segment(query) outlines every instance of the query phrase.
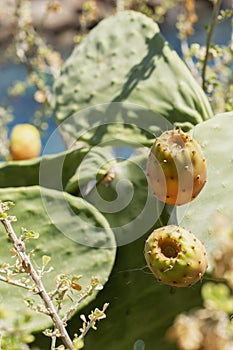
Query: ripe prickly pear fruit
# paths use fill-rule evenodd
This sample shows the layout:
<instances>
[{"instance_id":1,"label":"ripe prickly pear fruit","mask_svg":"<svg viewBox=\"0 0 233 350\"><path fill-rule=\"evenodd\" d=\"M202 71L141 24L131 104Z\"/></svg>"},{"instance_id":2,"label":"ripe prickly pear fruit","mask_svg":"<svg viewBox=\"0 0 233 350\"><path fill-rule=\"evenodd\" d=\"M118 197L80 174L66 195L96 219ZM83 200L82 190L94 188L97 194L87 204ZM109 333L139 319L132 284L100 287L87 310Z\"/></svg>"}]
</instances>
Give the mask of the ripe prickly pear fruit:
<instances>
[{"instance_id":1,"label":"ripe prickly pear fruit","mask_svg":"<svg viewBox=\"0 0 233 350\"><path fill-rule=\"evenodd\" d=\"M190 202L199 194L206 182L206 161L200 146L197 142L186 133L179 129L180 130L171 130L163 132L155 141L150 152L147 164L147 174L148 182L154 194L159 200L172 205L181 205Z\"/></svg>"},{"instance_id":2,"label":"ripe prickly pear fruit","mask_svg":"<svg viewBox=\"0 0 233 350\"><path fill-rule=\"evenodd\" d=\"M191 286L201 279L208 266L207 255L204 245L189 231L185 230L184 228L173 225L169 225L160 228L153 231L146 241L144 253L147 264L150 269L158 280L162 283L176 287L186 287Z\"/></svg>"},{"instance_id":3,"label":"ripe prickly pear fruit","mask_svg":"<svg viewBox=\"0 0 233 350\"><path fill-rule=\"evenodd\" d=\"M24 160L34 158L40 155L41 149L41 141L40 134L36 127L30 124L17 124L13 129L11 133L10 140L10 153L13 160Z\"/></svg>"}]
</instances>

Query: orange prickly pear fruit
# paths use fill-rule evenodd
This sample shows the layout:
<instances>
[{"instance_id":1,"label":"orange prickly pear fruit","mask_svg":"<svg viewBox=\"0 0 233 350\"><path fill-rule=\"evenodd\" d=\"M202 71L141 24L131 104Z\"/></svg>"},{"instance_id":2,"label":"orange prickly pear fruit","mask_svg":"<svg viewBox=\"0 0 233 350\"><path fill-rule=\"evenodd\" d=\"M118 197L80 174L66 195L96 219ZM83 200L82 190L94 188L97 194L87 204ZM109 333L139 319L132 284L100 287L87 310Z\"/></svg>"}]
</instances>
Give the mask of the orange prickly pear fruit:
<instances>
[{"instance_id":1,"label":"orange prickly pear fruit","mask_svg":"<svg viewBox=\"0 0 233 350\"><path fill-rule=\"evenodd\" d=\"M190 202L199 194L206 182L207 171L206 168L206 161L201 148L197 141L195 140L188 134L179 129L180 130L171 130L163 132L155 141L150 152L147 163L147 176L148 182L155 196L161 201L171 205L181 205Z\"/></svg>"},{"instance_id":2,"label":"orange prickly pear fruit","mask_svg":"<svg viewBox=\"0 0 233 350\"><path fill-rule=\"evenodd\" d=\"M201 279L205 272L208 266L207 255L204 245L190 232L181 227L173 225L169 225L157 229L153 231L146 241L144 253L147 264L150 269L159 282L176 287L187 287L191 286Z\"/></svg>"},{"instance_id":3,"label":"orange prickly pear fruit","mask_svg":"<svg viewBox=\"0 0 233 350\"><path fill-rule=\"evenodd\" d=\"M13 160L24 160L34 158L39 156L42 147L41 142L40 134L37 128L30 124L17 124L12 130L10 137L10 153Z\"/></svg>"}]
</instances>

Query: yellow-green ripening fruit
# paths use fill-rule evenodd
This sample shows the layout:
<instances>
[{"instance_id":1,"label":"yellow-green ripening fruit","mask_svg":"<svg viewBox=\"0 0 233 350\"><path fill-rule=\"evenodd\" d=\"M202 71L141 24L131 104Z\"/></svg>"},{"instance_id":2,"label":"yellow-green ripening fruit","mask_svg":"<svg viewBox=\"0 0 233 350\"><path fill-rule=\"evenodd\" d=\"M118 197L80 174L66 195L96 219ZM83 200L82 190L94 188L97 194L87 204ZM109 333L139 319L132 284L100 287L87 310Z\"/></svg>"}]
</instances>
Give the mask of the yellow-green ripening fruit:
<instances>
[{"instance_id":1,"label":"yellow-green ripening fruit","mask_svg":"<svg viewBox=\"0 0 233 350\"><path fill-rule=\"evenodd\" d=\"M184 204L189 202L196 198L206 183L207 171L205 158L201 148L197 141L188 134L179 129L180 130L171 130L163 132L155 141L150 152L147 163L147 178L154 195L162 202L175 206Z\"/></svg>"},{"instance_id":2,"label":"yellow-green ripening fruit","mask_svg":"<svg viewBox=\"0 0 233 350\"><path fill-rule=\"evenodd\" d=\"M42 144L41 146L41 141L40 134L36 127L30 124L17 124L12 130L10 137L10 153L13 160L24 160L31 159L36 157L40 155Z\"/></svg>"},{"instance_id":3,"label":"yellow-green ripening fruit","mask_svg":"<svg viewBox=\"0 0 233 350\"><path fill-rule=\"evenodd\" d=\"M207 254L204 246L202 242L190 232L181 227L174 225L169 225L157 229L153 231L146 241L144 252L145 258L148 266L159 282L175 287L188 287L193 285L200 280L206 271L208 265Z\"/></svg>"}]
</instances>

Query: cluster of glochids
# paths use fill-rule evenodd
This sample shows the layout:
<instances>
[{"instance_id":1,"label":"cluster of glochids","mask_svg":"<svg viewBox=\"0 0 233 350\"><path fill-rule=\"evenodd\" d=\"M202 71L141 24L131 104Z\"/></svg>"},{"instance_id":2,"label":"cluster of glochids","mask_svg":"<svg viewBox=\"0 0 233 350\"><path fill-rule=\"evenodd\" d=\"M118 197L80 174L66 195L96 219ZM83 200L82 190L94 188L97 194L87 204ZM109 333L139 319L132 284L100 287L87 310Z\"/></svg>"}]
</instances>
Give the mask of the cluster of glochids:
<instances>
[{"instance_id":1,"label":"cluster of glochids","mask_svg":"<svg viewBox=\"0 0 233 350\"><path fill-rule=\"evenodd\" d=\"M155 141L150 152L147 164L147 174L148 182L154 194L157 198L165 203L176 206L190 202L199 194L206 182L206 161L200 146L190 135L180 130L174 130L166 131L159 137ZM175 225L164 226L153 231L146 241L144 254L148 266L157 279L161 282L176 287L186 287L191 286L201 279L208 267L207 254L203 243L190 232L183 228Z\"/></svg>"}]
</instances>

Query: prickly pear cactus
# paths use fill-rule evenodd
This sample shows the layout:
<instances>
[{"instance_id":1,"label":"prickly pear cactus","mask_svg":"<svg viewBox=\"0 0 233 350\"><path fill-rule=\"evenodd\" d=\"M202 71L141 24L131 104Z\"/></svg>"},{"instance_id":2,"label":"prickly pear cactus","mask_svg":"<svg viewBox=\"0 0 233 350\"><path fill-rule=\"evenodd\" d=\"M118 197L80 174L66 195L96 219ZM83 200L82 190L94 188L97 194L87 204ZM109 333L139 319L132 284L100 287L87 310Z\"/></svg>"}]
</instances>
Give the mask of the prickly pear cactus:
<instances>
[{"instance_id":1,"label":"prickly pear cactus","mask_svg":"<svg viewBox=\"0 0 233 350\"><path fill-rule=\"evenodd\" d=\"M115 260L115 240L111 230L105 218L92 206L82 199L55 190L47 189L42 189L38 186L0 189L0 200L5 201L11 200L17 204L10 210L11 215L16 215L18 221L12 224L17 235L21 235L21 226L40 234L39 240L30 240L27 245L28 249L35 251L34 263L38 266L42 266L42 259L43 255L51 257L50 266L54 266L54 271L45 275L43 280L48 291L54 290L55 284L55 276L62 273L70 275L84 275L80 282L84 289L89 284L91 277L95 276L99 278L101 283L105 284L108 278ZM35 303L40 303L40 298L20 288L1 282L0 287L1 298L0 302L1 324L8 328L19 322L22 328L35 331L48 327L51 323L49 318L44 315L30 311L24 303L23 298L35 299ZM0 265L7 263L11 266L13 262L10 252L11 245L1 224L0 229L1 236L0 253ZM73 236L70 240L64 232L60 230L61 225L69 227L69 231L73 231ZM67 308L71 305L68 297L63 306ZM86 244L80 243L79 235L86 239ZM65 201L72 212L63 209ZM88 299L85 305L96 297L95 294ZM74 292L73 298L77 297Z\"/></svg>"},{"instance_id":2,"label":"prickly pear cactus","mask_svg":"<svg viewBox=\"0 0 233 350\"><path fill-rule=\"evenodd\" d=\"M101 177L100 182L92 184L92 189L88 185L91 176L86 170L80 178L80 182L84 187L85 177L88 191L84 191L86 199L99 209L107 219L114 233L118 244L117 257L109 282L98 297L100 304L107 297L111 305L109 309L107 322L98 329L99 335L97 341L89 334L84 345L89 349L94 348L103 349L109 346L113 349L128 349L133 348L139 338L147 347L153 349L154 344L162 349L169 349L169 345L162 335L170 324L177 313L182 311L185 305L186 309L200 304L199 283L189 289L181 288L177 289L175 294L170 294L169 287L157 282L146 266L143 251L146 239L151 231L158 226L158 221L160 222L164 204L158 201L149 190L145 172L148 152L144 154L133 156L126 160L116 161L110 169L105 168L107 174ZM75 316L71 322L71 327L74 331L79 321ZM143 315L145 322L135 327L134 321L140 319ZM121 335L124 329L127 329L127 336L122 339ZM166 320L161 321L160 314L166 315ZM104 148L102 154L102 161L106 160ZM150 334L157 334L156 341ZM99 154L95 160L97 164L100 159ZM109 324L113 332L107 332ZM87 311L94 307L93 302ZM78 173L74 176L78 181ZM115 322L120 318L123 322ZM93 157L97 154L93 151ZM154 300L160 300L159 304ZM92 158L91 154L87 160ZM84 170L89 168L84 166Z\"/></svg>"},{"instance_id":3,"label":"prickly pear cactus","mask_svg":"<svg viewBox=\"0 0 233 350\"><path fill-rule=\"evenodd\" d=\"M82 111L91 106L126 101L154 112L154 118L147 119L147 115L144 116L144 123L153 134L153 128L156 123L156 114L166 118L172 123L190 127L211 117L212 113L210 106L204 93L176 52L167 43L160 33L158 25L151 19L138 12L124 11L102 21L93 29L82 43L76 47L65 63L60 76L55 82L53 100L55 117L61 128L66 134L74 135L74 127L79 134L88 132L85 137L91 145L96 144L95 133L91 120L92 112L88 115L79 112L76 119L70 118L75 113ZM106 113L97 110L95 113L101 125L105 124L110 120L114 121L111 110ZM104 126L99 131L103 136L111 132L112 138L116 138L119 126ZM134 139L135 130L124 127L121 131L122 136L126 133L129 143L130 138ZM139 126L139 115L134 120L134 125ZM123 123L128 114L123 112L121 122ZM119 121L115 117L115 122Z\"/></svg>"},{"instance_id":4,"label":"prickly pear cactus","mask_svg":"<svg viewBox=\"0 0 233 350\"><path fill-rule=\"evenodd\" d=\"M174 293L170 293L170 287L158 282L145 266L145 260L143 254L143 248L150 232L124 246L119 247L117 257L110 280L98 298L100 304L107 296L111 306L109 309L107 321L101 325L98 331L98 340L91 334L87 337L85 346L89 349L95 348L97 350L104 349L109 347L113 350L124 349L131 349L140 342L147 349L153 349L174 350L175 345L168 342L166 338L166 331L172 324L177 314L202 305L200 289L205 281L205 276L190 288L176 288ZM199 240L203 241L210 261L211 253L215 247L215 242L212 236L215 218L218 213L224 214L233 227L232 216L233 204L232 200L233 184L232 180L233 174L232 150L233 112L220 115L194 127L193 136L201 146L205 155L208 168L207 182L197 198L186 205L176 207L178 224L193 233ZM104 188L106 197L109 189L109 199L112 195L111 185ZM75 316L72 324L75 330L78 321ZM127 208L121 211L121 217L126 213ZM87 310L93 308L95 304L91 304ZM127 336L121 337L126 330ZM211 271L211 263L208 271ZM121 322L115 322L120 318ZM142 316L145 321L141 322ZM161 226L159 222L157 228Z\"/></svg>"},{"instance_id":5,"label":"prickly pear cactus","mask_svg":"<svg viewBox=\"0 0 233 350\"><path fill-rule=\"evenodd\" d=\"M206 157L208 172L207 182L203 190L195 201L189 203L187 207L177 209L177 216L179 224L190 230L204 241L208 252L211 252L215 246L215 240L211 239L213 231L215 230L215 223L218 215L223 215L228 222L230 227L233 227L232 213L233 209L233 201L232 197L233 189L233 161L232 148L233 112L229 112L218 115L202 124L195 126L193 135L202 147Z\"/></svg>"},{"instance_id":6,"label":"prickly pear cactus","mask_svg":"<svg viewBox=\"0 0 233 350\"><path fill-rule=\"evenodd\" d=\"M81 195L86 196L92 189L96 184L101 182L111 169L112 165L116 163L116 160L111 148L105 147L106 148L97 147L93 147L88 150L80 165L76 170L74 174L68 181L65 188L65 191L71 194L77 195Z\"/></svg>"},{"instance_id":7,"label":"prickly pear cactus","mask_svg":"<svg viewBox=\"0 0 233 350\"><path fill-rule=\"evenodd\" d=\"M0 162L0 188L24 186L31 186L40 184L45 187L61 190L61 186L65 187L69 179L73 175L87 152L87 149L84 148L80 149L72 149L53 155L47 155L29 160ZM59 184L55 180L59 171L59 174L61 171L61 176Z\"/></svg>"},{"instance_id":8,"label":"prickly pear cactus","mask_svg":"<svg viewBox=\"0 0 233 350\"><path fill-rule=\"evenodd\" d=\"M173 225L165 226L153 231L146 241L144 250L145 258L150 269L155 276L160 282L176 287L190 287L202 278L208 266L207 254L204 245L190 232L181 227Z\"/></svg>"},{"instance_id":9,"label":"prickly pear cactus","mask_svg":"<svg viewBox=\"0 0 233 350\"><path fill-rule=\"evenodd\" d=\"M200 146L194 138L180 130L171 130L165 132L157 138L151 150L147 164L147 173L148 181L154 194L159 200L172 205L181 205L190 202L199 194L206 182L206 172L207 174L206 160Z\"/></svg>"},{"instance_id":10,"label":"prickly pear cactus","mask_svg":"<svg viewBox=\"0 0 233 350\"><path fill-rule=\"evenodd\" d=\"M123 161L115 161L100 181L94 185L92 189L86 194L85 199L97 208L107 219L114 233L119 247L137 239L153 228L162 212L164 205L157 200L148 189L148 186L145 174L146 160L146 155L139 155Z\"/></svg>"},{"instance_id":11,"label":"prickly pear cactus","mask_svg":"<svg viewBox=\"0 0 233 350\"><path fill-rule=\"evenodd\" d=\"M223 212L232 223L232 156L229 150L232 148L232 113L207 120L213 115L206 97L184 64L160 34L158 26L150 19L138 13L125 11L102 21L74 51L64 66L61 74L54 86L54 109L57 121L60 125L67 143L79 138L88 145L106 146L111 141L125 143L138 148L144 145L149 146L156 135L168 127L161 123L161 118L166 120L168 125L174 124L189 128L198 123L193 134L203 149L208 164L208 178L207 183L196 199L187 205L176 208L179 224L193 232L200 240L204 241L207 250L210 254L214 244L210 234L214 228L214 218L217 212ZM106 227L105 216L114 232L119 245L117 257L110 278L103 291L99 293L96 300L85 308L85 313L106 302L110 302L106 320L99 328L97 337L91 332L86 339L85 348L100 350L110 348L114 350L135 348L139 343L147 349L171 350L175 347L166 341L166 331L178 313L200 305L200 282L189 288L176 288L174 293L170 293L170 287L157 282L153 275L146 266L143 251L147 237L151 230L161 226L161 217L163 209L157 199L148 192L145 171L146 156L139 157L129 160L115 163L113 167L101 168L97 170L98 180L91 188L93 178L86 170L80 180L74 167L64 182L66 190L76 195L84 195L79 191L86 186L85 199L97 207L96 209L73 197L57 191L45 190L46 201L39 200L38 193L28 187L20 190L20 194L11 189L4 190L4 199L12 199L17 203L28 190L27 197L23 202L18 216L23 218L23 222L36 222L43 238L42 254L48 254L48 236L55 245L51 254L57 266L62 262L67 264L68 271L76 271L77 266L83 267L85 276L96 271L98 275L102 272L106 282L115 256L115 249L109 248L105 252L100 248L113 242L104 233L100 236L86 229L86 224L90 222L94 227ZM74 216L68 219L64 213L62 202L65 196L68 200L68 207L76 208L84 225L75 225ZM63 230L67 229L67 237L71 238L68 243L56 238ZM74 332L81 326L79 315L71 320ZM50 176L45 176L43 183L50 187L53 180ZM53 220L48 219L41 207L44 203ZM15 296L11 296L14 307L18 313ZM81 243L72 243L76 237L84 239ZM54 222L59 223L60 230L54 227ZM205 264L197 275L202 276ZM149 210L142 211L147 203ZM169 224L176 224L168 217ZM95 245L94 254L90 245ZM2 246L6 253L6 242ZM4 295L9 296L8 288ZM123 337L125 330L128 336Z\"/></svg>"},{"instance_id":12,"label":"prickly pear cactus","mask_svg":"<svg viewBox=\"0 0 233 350\"><path fill-rule=\"evenodd\" d=\"M196 307L201 304L200 291L200 282L194 285L190 288L177 288L171 291L171 287L157 282L153 275L146 266L143 250L148 233L146 235L124 246L119 247L117 253L117 258L110 278L101 294L98 294L96 301L101 304L107 297L110 303L109 309L107 315L107 320L98 327L98 336L96 337L91 333L86 337L85 344L86 350L93 349L100 350L110 348L111 350L128 349L133 349L140 340L145 349L153 350L155 349L174 350L174 345L169 343L166 339L166 332L168 328L172 324L173 320L178 313ZM76 330L77 324L81 325L76 315L71 321L71 329ZM93 301L85 310L87 312L91 310L96 306ZM124 331L128 335L123 337Z\"/></svg>"}]
</instances>

